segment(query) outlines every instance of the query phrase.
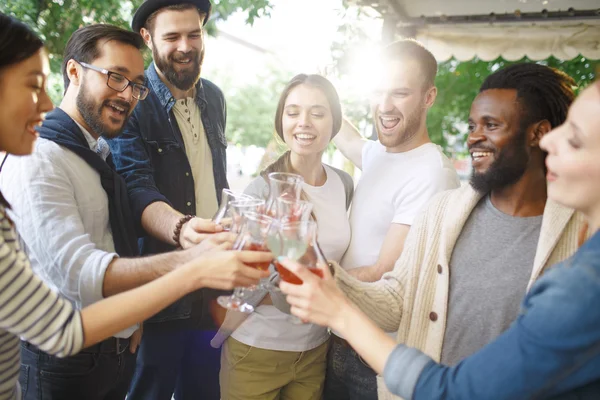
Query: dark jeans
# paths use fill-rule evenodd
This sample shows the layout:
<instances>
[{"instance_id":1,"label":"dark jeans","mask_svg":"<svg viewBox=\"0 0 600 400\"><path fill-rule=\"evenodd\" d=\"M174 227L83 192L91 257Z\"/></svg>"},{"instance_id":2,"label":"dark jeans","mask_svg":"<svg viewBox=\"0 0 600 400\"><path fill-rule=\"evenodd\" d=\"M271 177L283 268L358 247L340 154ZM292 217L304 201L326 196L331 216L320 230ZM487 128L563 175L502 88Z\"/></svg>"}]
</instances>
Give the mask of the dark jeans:
<instances>
[{"instance_id":1,"label":"dark jeans","mask_svg":"<svg viewBox=\"0 0 600 400\"><path fill-rule=\"evenodd\" d=\"M36 347L26 342L21 342L21 371L19 380L22 390L23 400L69 400L73 399L98 400L124 400L134 371L136 355L129 352L129 339L120 339L117 344L116 338L111 338L98 344L85 349L76 355L64 358L60 358L47 354Z\"/></svg>"},{"instance_id":2,"label":"dark jeans","mask_svg":"<svg viewBox=\"0 0 600 400\"><path fill-rule=\"evenodd\" d=\"M332 334L331 346L328 353L327 368L323 397L324 400L377 400L377 383L375 371L369 367L366 363L344 340Z\"/></svg>"},{"instance_id":3,"label":"dark jeans","mask_svg":"<svg viewBox=\"0 0 600 400\"><path fill-rule=\"evenodd\" d=\"M145 329L138 353L137 364L127 400L171 400L173 393L176 400L220 400L219 380L220 360L220 349L215 349L210 346L210 341L214 335L215 331L186 330L162 332Z\"/></svg>"}]
</instances>

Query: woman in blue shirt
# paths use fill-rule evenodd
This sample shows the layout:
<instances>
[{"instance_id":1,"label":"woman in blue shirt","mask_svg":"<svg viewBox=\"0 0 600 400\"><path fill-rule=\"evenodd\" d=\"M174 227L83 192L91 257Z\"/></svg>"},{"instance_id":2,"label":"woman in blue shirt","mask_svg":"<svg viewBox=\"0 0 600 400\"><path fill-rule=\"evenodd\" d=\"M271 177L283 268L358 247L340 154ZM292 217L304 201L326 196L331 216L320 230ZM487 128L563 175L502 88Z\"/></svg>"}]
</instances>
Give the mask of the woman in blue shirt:
<instances>
[{"instance_id":1,"label":"woman in blue shirt","mask_svg":"<svg viewBox=\"0 0 600 400\"><path fill-rule=\"evenodd\" d=\"M343 334L359 354L379 373L383 373L386 384L393 393L406 399L519 399L539 398L600 399L600 231L600 81L585 90L572 106L566 122L543 138L540 145L548 154L548 196L553 200L582 212L587 217L592 235L573 257L554 267L535 283L523 301L521 313L511 327L493 342L451 368L436 363L420 351L398 344L377 327L370 319L351 304L328 275L321 281L293 262L286 261L287 266L304 281L303 285L280 284L295 315L311 322L329 326Z\"/></svg>"}]
</instances>

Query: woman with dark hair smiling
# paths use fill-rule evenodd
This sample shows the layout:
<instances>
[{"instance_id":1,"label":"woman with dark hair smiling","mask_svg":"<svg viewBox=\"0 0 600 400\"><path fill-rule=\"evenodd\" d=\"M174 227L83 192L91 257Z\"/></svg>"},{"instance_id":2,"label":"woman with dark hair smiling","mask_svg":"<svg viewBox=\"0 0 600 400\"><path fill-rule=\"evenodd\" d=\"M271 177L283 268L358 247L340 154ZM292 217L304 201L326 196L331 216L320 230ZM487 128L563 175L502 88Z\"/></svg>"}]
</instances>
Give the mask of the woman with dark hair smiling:
<instances>
[{"instance_id":1,"label":"woman with dark hair smiling","mask_svg":"<svg viewBox=\"0 0 600 400\"><path fill-rule=\"evenodd\" d=\"M317 234L319 245L327 259L339 261L348 247L350 239L350 227L346 212L353 194L353 180L348 174L323 163L322 156L333 137L339 132L342 120L341 106L337 92L331 83L323 76L300 74L291 79L280 96L275 116L275 129L277 136L290 148L280 158L270 165L246 188L245 193L260 198L266 198L269 193L269 173L291 173L300 175L303 179L301 198L313 204L313 216L317 224ZM261 305L241 324L220 337L219 342L233 330L222 351L221 373L220 377L223 400L242 400L273 398L284 398L294 400L317 400L321 398L326 372L329 333L325 328L311 324L294 324L287 315L269 303ZM272 301L277 302L275 294ZM279 294L282 303L286 304Z\"/></svg>"},{"instance_id":2,"label":"woman with dark hair smiling","mask_svg":"<svg viewBox=\"0 0 600 400\"><path fill-rule=\"evenodd\" d=\"M549 198L586 216L592 235L573 256L549 269L531 288L522 303L520 315L507 331L476 353L452 367L440 365L418 350L399 343L389 337L343 295L328 272L323 280L316 279L295 262L281 261L304 281L303 285L280 284L293 313L302 318L340 331L352 345L378 373L382 373L389 391L405 399L518 399L545 398L590 400L600 398L600 268L600 85L598 81L583 92L571 107L566 122L543 137L539 146L549 154L546 159ZM587 226L580 235L580 242L584 241Z\"/></svg>"},{"instance_id":3,"label":"woman with dark hair smiling","mask_svg":"<svg viewBox=\"0 0 600 400\"><path fill-rule=\"evenodd\" d=\"M139 288L104 299L79 311L49 288L33 273L28 259L16 235L13 224L5 212L9 205L0 192L0 399L20 399L26 388L19 390L17 382L20 369L19 337L34 344L44 351L62 357L71 355L149 317L184 295L202 287L225 289L257 283L265 274L243 263L271 260L269 253L225 251L226 243L158 279ZM31 29L19 21L0 13L0 150L9 155L21 156L30 154L37 137L36 127L43 121L45 113L53 108L45 89L49 68L48 56L42 42Z\"/></svg>"}]
</instances>

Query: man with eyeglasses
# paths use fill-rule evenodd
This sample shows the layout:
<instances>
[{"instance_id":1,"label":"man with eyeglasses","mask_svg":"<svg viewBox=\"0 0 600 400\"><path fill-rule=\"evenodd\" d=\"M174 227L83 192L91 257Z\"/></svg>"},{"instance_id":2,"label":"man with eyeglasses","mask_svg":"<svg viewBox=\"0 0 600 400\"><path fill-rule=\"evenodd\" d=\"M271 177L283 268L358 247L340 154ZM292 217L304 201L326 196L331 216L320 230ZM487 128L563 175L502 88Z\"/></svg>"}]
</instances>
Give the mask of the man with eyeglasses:
<instances>
[{"instance_id":1,"label":"man with eyeglasses","mask_svg":"<svg viewBox=\"0 0 600 400\"><path fill-rule=\"evenodd\" d=\"M178 246L185 248L222 229L210 221L217 210L222 189L228 187L226 175L226 104L221 90L213 83L200 77L204 54L204 26L210 17L211 5L210 0L147 0L136 10L132 23L132 30L141 34L148 48L152 50L153 61L145 72L147 84L152 90L147 99L136 107L121 136L109 141L117 169L127 182L134 218L146 232L140 241L142 254L154 254L172 250ZM127 400L170 400L174 392L176 398L219 400L220 350L211 348L210 341L217 330L213 315L223 310L213 301L220 293L209 290L201 290L182 299L144 323L144 330L135 373Z\"/></svg>"},{"instance_id":2,"label":"man with eyeglasses","mask_svg":"<svg viewBox=\"0 0 600 400\"><path fill-rule=\"evenodd\" d=\"M12 214L35 271L48 285L71 301L79 310L104 298L149 282L191 259L199 256L215 238L188 250L141 258L130 258L139 255L137 240L139 230L132 217L125 183L113 168L112 156L105 139L118 136L136 105L148 96L149 89L144 84L144 62L140 49L144 43L138 34L108 25L93 25L77 30L67 43L62 70L66 89L60 107L50 112L38 131L41 136L31 157L9 157L0 178L0 188L12 205ZM30 343L22 342L21 353L22 364L20 380L25 400L44 399L121 400L125 398L134 369L139 334L134 334L138 326L132 326L111 338L83 350L77 355L63 359L46 354Z\"/></svg>"}]
</instances>

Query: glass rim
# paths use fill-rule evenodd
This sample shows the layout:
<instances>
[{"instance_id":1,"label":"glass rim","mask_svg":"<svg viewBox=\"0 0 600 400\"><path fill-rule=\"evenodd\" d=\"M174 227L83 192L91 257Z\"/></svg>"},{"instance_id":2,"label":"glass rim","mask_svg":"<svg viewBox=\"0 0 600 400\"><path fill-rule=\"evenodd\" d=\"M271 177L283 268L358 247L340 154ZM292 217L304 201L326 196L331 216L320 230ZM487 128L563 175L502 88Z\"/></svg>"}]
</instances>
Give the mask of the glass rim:
<instances>
[{"instance_id":1,"label":"glass rim","mask_svg":"<svg viewBox=\"0 0 600 400\"><path fill-rule=\"evenodd\" d=\"M308 219L310 220L292 221L279 221L280 229L290 228L293 227L305 224L313 226L312 225L316 226L317 225L316 221L312 220Z\"/></svg>"},{"instance_id":2,"label":"glass rim","mask_svg":"<svg viewBox=\"0 0 600 400\"><path fill-rule=\"evenodd\" d=\"M278 197L274 200L277 202L281 202L291 204L300 204L302 205L307 204L311 204L312 206L312 202L308 201L309 200L295 199L290 199L283 197Z\"/></svg>"},{"instance_id":3,"label":"glass rim","mask_svg":"<svg viewBox=\"0 0 600 400\"><path fill-rule=\"evenodd\" d=\"M258 206L263 205L265 204L265 200L253 198L249 198L247 199L238 199L229 202L229 205L234 207L239 206L243 206L245 205L249 207L254 206Z\"/></svg>"},{"instance_id":4,"label":"glass rim","mask_svg":"<svg viewBox=\"0 0 600 400\"><path fill-rule=\"evenodd\" d=\"M223 188L221 193L227 194L227 196L233 198L227 202L231 203L233 201L242 200L246 199L247 200L255 199L255 198L242 192L236 192L228 188Z\"/></svg>"},{"instance_id":5,"label":"glass rim","mask_svg":"<svg viewBox=\"0 0 600 400\"><path fill-rule=\"evenodd\" d=\"M274 222L276 219L267 215L252 211L247 211L243 216L243 218L248 219L253 219L260 222L264 221L269 222Z\"/></svg>"},{"instance_id":6,"label":"glass rim","mask_svg":"<svg viewBox=\"0 0 600 400\"><path fill-rule=\"evenodd\" d=\"M289 181L285 179L281 179L277 178L277 176L281 176L283 178L287 178L291 180L294 180L298 182L304 182L304 178L301 175L292 173L280 172L273 172L268 174L268 179L280 182L290 183Z\"/></svg>"}]
</instances>

